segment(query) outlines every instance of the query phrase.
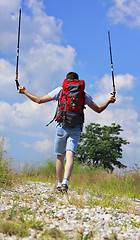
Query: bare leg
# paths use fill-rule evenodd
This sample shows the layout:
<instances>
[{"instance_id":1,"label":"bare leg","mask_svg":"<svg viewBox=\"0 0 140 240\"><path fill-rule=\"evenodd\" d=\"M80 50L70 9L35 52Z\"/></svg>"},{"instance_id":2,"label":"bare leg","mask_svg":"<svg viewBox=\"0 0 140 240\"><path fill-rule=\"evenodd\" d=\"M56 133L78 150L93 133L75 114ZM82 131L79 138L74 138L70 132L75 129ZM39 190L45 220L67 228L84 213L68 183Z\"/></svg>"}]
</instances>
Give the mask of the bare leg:
<instances>
[{"instance_id":1,"label":"bare leg","mask_svg":"<svg viewBox=\"0 0 140 240\"><path fill-rule=\"evenodd\" d=\"M64 178L69 180L70 177L72 172L74 161L74 157L75 153L69 150L67 150L66 153L66 163L65 167Z\"/></svg>"},{"instance_id":2,"label":"bare leg","mask_svg":"<svg viewBox=\"0 0 140 240\"><path fill-rule=\"evenodd\" d=\"M57 178L59 182L62 182L63 176L64 165L64 161L65 155L57 155L56 166L56 170Z\"/></svg>"}]
</instances>

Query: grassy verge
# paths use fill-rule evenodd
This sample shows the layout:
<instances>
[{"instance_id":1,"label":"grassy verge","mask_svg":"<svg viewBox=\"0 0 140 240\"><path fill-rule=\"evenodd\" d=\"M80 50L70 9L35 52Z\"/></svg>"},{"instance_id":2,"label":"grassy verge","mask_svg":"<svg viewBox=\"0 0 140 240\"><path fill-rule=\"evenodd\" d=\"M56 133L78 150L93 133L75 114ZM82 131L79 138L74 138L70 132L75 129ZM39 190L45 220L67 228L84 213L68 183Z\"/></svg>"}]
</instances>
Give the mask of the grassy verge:
<instances>
[{"instance_id":1,"label":"grassy verge","mask_svg":"<svg viewBox=\"0 0 140 240\"><path fill-rule=\"evenodd\" d=\"M123 197L134 198L140 199L140 168L136 164L136 168L131 171L126 171L121 174L113 173L112 174L108 173L102 169L99 169L89 166L75 163L70 181L71 189L77 188L82 192L86 190L90 190L95 196L99 197L106 194L113 196ZM6 159L4 156L6 152L4 149L4 138L2 138L0 142L0 187L7 187L5 186L11 187L18 182L25 180L40 181L46 182L56 183L56 174L55 163L51 161L48 161L42 166L38 164L34 165L26 166L23 170L22 174L18 174L10 168L10 163L11 159Z\"/></svg>"},{"instance_id":2,"label":"grassy verge","mask_svg":"<svg viewBox=\"0 0 140 240\"><path fill-rule=\"evenodd\" d=\"M6 153L6 150L4 148L4 138L3 136L1 140L0 138L0 187L7 188L7 187L10 188L14 186L17 182L21 181L21 174L17 174L15 170L11 169L10 165L11 165L12 160L11 158L7 158L5 157Z\"/></svg>"},{"instance_id":3,"label":"grassy verge","mask_svg":"<svg viewBox=\"0 0 140 240\"><path fill-rule=\"evenodd\" d=\"M26 181L28 180L31 181L40 181L45 182L56 183L56 170L55 163L51 161L47 161L43 166L38 164L30 165L28 165L24 166L24 168L22 172L22 179Z\"/></svg>"},{"instance_id":4,"label":"grassy verge","mask_svg":"<svg viewBox=\"0 0 140 240\"><path fill-rule=\"evenodd\" d=\"M76 186L81 188L82 189L89 189L93 191L98 196L103 195L101 194L106 193L110 195L115 195L119 197L123 197L134 198L140 199L140 187L139 189L140 183L140 169L138 168L132 171L126 171L120 174L115 173L109 174L111 173L108 173L102 169L97 169L86 166L82 166L82 165L79 166L77 165L72 175L71 180L71 184L73 187Z\"/></svg>"},{"instance_id":5,"label":"grassy verge","mask_svg":"<svg viewBox=\"0 0 140 240\"><path fill-rule=\"evenodd\" d=\"M70 181L71 189L78 189L76 190L82 193L82 192L88 190L93 193L98 197L99 197L106 194L113 196L132 198L140 199L140 170L138 166L137 167L137 168L132 171L126 171L120 174L116 173L111 174L102 169L97 169L92 167L79 164L75 163L74 167ZM43 166L30 166L25 168L23 172L24 179L26 179L34 181L44 181L42 182L48 181L52 183L56 183L56 176L55 163L50 161Z\"/></svg>"}]
</instances>

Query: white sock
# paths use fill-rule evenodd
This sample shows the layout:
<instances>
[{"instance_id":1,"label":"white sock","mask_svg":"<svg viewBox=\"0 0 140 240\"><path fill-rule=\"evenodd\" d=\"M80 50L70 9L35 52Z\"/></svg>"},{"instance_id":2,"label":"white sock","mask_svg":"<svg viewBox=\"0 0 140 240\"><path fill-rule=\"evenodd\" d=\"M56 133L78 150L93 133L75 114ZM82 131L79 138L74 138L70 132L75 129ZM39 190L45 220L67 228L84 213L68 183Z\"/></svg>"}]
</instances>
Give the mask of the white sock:
<instances>
[{"instance_id":1,"label":"white sock","mask_svg":"<svg viewBox=\"0 0 140 240\"><path fill-rule=\"evenodd\" d=\"M58 187L60 187L62 184L63 183L58 181L57 186Z\"/></svg>"},{"instance_id":2,"label":"white sock","mask_svg":"<svg viewBox=\"0 0 140 240\"><path fill-rule=\"evenodd\" d=\"M68 179L64 178L62 182L62 184L64 184L68 185Z\"/></svg>"}]
</instances>

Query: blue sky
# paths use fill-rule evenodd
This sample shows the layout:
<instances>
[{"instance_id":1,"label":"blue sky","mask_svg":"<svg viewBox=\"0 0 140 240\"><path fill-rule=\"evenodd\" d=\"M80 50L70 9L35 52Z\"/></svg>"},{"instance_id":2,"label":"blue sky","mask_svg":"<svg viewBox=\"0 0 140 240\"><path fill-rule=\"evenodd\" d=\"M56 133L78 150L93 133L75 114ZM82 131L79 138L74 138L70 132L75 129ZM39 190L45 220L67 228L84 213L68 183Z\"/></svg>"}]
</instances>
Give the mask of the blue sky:
<instances>
[{"instance_id":1,"label":"blue sky","mask_svg":"<svg viewBox=\"0 0 140 240\"><path fill-rule=\"evenodd\" d=\"M38 162L42 162L48 159L55 159L53 152L53 144L55 133L55 123L46 128L45 126L52 118L55 112L56 102L40 105L32 102L23 95L16 93L15 78L16 54L18 18L19 8L22 8L21 30L19 72L19 80L20 84L25 86L29 92L41 96L46 94L53 89L61 84L68 71L76 71L86 82L86 91L92 96L94 101L99 105L105 102L109 98L112 87L108 38L108 28L110 29L113 59L114 70L117 95L117 100L115 104L109 106L107 110L100 115L87 108L85 126L91 122L109 125L113 122L120 124L123 130L121 136L129 141L129 145L123 147L123 157L122 162L130 166L134 166L134 163L139 162L140 150L140 107L139 100L140 78L139 58L140 48L140 0L102 0L98 1L88 0L26 0L22 1L18 0L0 0L0 34L1 32L0 44L0 137L5 136L5 146L9 156L16 162L17 167L21 167L23 163Z\"/></svg>"}]
</instances>

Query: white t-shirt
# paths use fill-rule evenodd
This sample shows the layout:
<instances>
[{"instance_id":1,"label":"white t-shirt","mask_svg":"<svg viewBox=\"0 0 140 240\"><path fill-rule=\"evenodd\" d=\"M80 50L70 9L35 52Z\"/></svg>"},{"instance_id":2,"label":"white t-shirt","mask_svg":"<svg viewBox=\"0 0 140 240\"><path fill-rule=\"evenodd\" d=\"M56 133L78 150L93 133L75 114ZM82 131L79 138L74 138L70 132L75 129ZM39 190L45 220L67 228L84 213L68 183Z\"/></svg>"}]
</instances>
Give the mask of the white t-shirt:
<instances>
[{"instance_id":1,"label":"white t-shirt","mask_svg":"<svg viewBox=\"0 0 140 240\"><path fill-rule=\"evenodd\" d=\"M54 100L57 100L58 102L60 92L62 89L62 87L58 87L56 88L47 94ZM93 101L92 97L86 92L85 93L85 104L89 104L92 100Z\"/></svg>"}]
</instances>

